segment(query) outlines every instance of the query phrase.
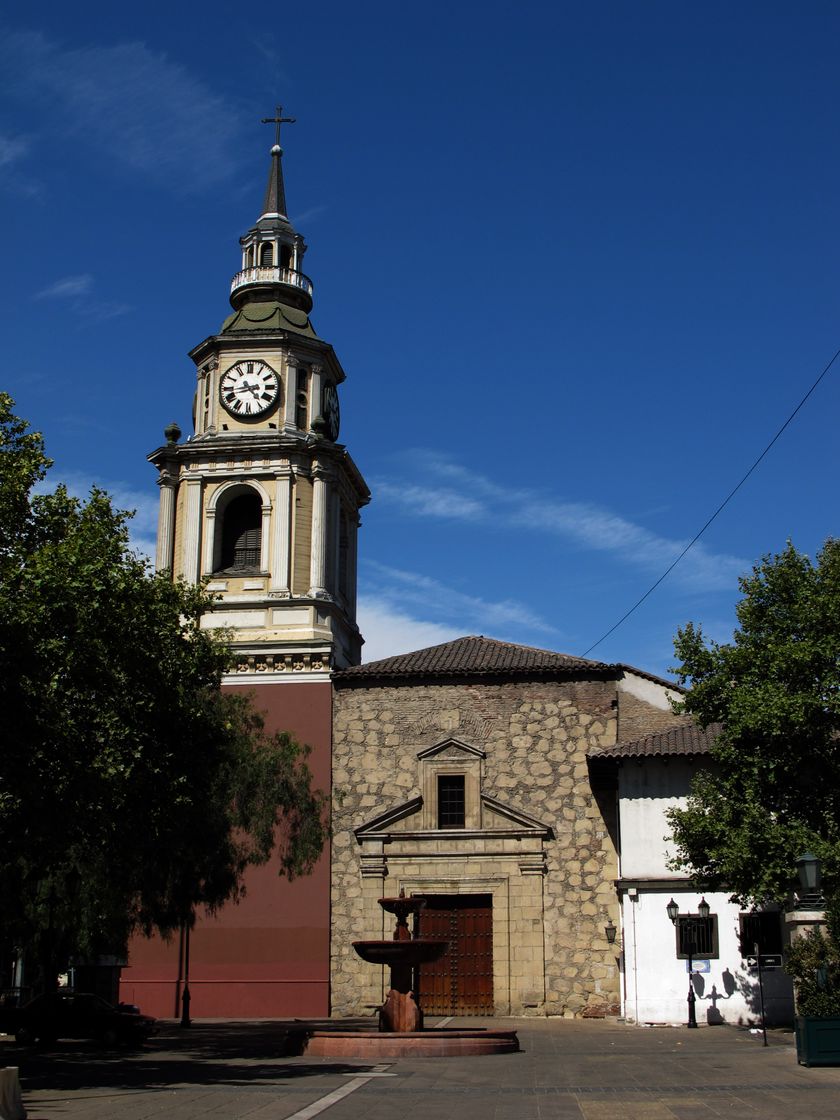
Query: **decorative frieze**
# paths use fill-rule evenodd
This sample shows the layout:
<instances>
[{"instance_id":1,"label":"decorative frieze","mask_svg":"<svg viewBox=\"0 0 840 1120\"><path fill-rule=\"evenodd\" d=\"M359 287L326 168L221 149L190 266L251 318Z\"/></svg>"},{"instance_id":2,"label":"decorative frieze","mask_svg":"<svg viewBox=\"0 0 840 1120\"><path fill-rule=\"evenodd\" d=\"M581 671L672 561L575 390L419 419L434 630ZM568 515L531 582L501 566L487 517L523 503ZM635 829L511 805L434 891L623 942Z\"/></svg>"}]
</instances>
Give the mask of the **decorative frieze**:
<instances>
[{"instance_id":1,"label":"decorative frieze","mask_svg":"<svg viewBox=\"0 0 840 1120\"><path fill-rule=\"evenodd\" d=\"M327 654L312 655L308 653L296 653L259 653L235 654L236 659L229 673L242 675L249 674L287 674L320 673L328 674L330 670L330 660Z\"/></svg>"}]
</instances>

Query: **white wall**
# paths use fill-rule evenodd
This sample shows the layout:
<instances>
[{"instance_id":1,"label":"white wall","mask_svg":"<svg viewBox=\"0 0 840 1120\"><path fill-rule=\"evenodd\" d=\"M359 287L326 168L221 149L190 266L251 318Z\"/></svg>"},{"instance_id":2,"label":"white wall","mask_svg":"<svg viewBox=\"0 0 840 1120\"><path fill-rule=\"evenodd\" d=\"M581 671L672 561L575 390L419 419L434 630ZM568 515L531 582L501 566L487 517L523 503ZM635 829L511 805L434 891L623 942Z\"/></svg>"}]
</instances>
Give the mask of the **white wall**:
<instances>
[{"instance_id":1,"label":"white wall","mask_svg":"<svg viewBox=\"0 0 840 1120\"><path fill-rule=\"evenodd\" d=\"M675 852L665 814L667 809L684 803L695 764L691 759L678 758L651 758L623 761L618 773L621 854L620 879L636 881L635 894L622 890L623 995L624 1015L629 1020L645 1023L683 1023L687 1020L688 962L676 958L676 932L665 911L672 896L683 913L696 913L701 894L686 888L684 873L669 869L668 860ZM708 893L705 898L718 918L719 957L708 962L709 971L695 974L696 1013L698 1024L721 1022L747 1025L760 1022L757 974L742 961L738 937L740 907L729 902L727 893ZM781 970L763 971L766 1022L790 1022L793 1012L791 982Z\"/></svg>"},{"instance_id":2,"label":"white wall","mask_svg":"<svg viewBox=\"0 0 840 1120\"><path fill-rule=\"evenodd\" d=\"M696 892L640 889L635 899L625 894L622 908L624 1004L624 1018L641 1023L684 1023L687 1018L688 973L686 960L677 960L675 930L666 913L666 906L672 895L682 913L696 913L700 895ZM729 902L725 893L710 893L705 896L713 914L718 915L719 957L708 962L709 971L695 974L696 1015L699 1026L722 1022L733 1024L758 1024L760 1020L757 974L742 961L738 939L739 908ZM790 1022L793 1011L790 981L782 971L765 969L763 974L765 1007L768 1022Z\"/></svg>"},{"instance_id":3,"label":"white wall","mask_svg":"<svg viewBox=\"0 0 840 1120\"><path fill-rule=\"evenodd\" d=\"M618 778L621 847L620 873L623 878L657 878L674 876L667 866L669 855L673 854L673 845L665 841L670 832L665 814L667 809L684 803L694 765L689 759L675 758L667 761L659 758L649 758L640 760L628 759L619 767Z\"/></svg>"}]
</instances>

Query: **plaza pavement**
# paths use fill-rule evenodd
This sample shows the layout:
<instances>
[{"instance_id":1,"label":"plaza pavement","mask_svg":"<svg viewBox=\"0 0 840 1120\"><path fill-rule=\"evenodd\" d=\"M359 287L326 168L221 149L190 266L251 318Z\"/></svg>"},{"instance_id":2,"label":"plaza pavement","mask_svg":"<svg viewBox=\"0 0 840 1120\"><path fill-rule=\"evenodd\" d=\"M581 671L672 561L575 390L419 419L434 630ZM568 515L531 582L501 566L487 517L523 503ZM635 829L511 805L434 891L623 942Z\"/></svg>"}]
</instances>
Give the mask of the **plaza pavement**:
<instances>
[{"instance_id":1,"label":"plaza pavement","mask_svg":"<svg viewBox=\"0 0 840 1120\"><path fill-rule=\"evenodd\" d=\"M518 1031L522 1052L507 1055L450 1059L416 1058L377 1063L281 1056L288 1024L280 1022L196 1022L189 1031L164 1021L160 1034L140 1051L104 1051L89 1043L60 1043L44 1051L0 1040L0 1064L18 1066L29 1120L193 1120L205 1117L221 1120L385 1120L688 1120L730 1117L781 1120L840 1117L840 1070L799 1067L790 1032L771 1032L767 1049L750 1031L724 1026L701 1028L641 1028L610 1021L485 1019L447 1021L447 1026L495 1026Z\"/></svg>"}]
</instances>

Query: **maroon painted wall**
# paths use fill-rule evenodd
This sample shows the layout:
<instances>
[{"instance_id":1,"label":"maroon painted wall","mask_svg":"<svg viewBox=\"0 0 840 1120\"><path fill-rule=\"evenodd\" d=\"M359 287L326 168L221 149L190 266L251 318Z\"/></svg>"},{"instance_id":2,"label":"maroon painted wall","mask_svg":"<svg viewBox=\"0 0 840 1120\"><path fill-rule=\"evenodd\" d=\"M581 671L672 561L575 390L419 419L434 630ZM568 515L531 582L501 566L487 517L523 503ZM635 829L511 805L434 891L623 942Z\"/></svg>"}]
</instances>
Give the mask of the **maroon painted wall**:
<instances>
[{"instance_id":1,"label":"maroon painted wall","mask_svg":"<svg viewBox=\"0 0 840 1120\"><path fill-rule=\"evenodd\" d=\"M247 895L238 905L230 904L214 917L199 914L190 938L190 969L191 1017L319 1017L329 1015L330 860L326 848L311 875L291 882L278 877L276 861L250 871L246 880ZM234 691L252 694L269 730L288 730L313 749L308 759L315 786L329 794L330 778L332 688L330 683L284 683L229 687ZM122 972L120 999L139 1005L144 1012L160 1017L180 1015L179 995L182 984L182 946L177 936L169 941L137 937L129 945L129 964Z\"/></svg>"}]
</instances>

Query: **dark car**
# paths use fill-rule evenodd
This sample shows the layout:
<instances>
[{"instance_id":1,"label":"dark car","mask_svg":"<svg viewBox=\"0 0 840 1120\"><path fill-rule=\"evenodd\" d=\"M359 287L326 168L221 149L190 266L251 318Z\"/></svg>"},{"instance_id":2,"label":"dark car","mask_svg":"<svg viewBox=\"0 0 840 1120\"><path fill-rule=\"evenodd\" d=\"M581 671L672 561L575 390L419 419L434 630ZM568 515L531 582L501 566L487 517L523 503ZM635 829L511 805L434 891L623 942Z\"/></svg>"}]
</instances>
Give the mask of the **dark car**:
<instances>
[{"instance_id":1,"label":"dark car","mask_svg":"<svg viewBox=\"0 0 840 1120\"><path fill-rule=\"evenodd\" d=\"M140 1014L136 1008L123 1005L115 1007L96 994L61 990L35 997L18 1011L15 1035L18 1042L33 1042L50 1043L59 1038L86 1039L97 1039L110 1046L120 1043L140 1044L157 1031L156 1019Z\"/></svg>"}]
</instances>

